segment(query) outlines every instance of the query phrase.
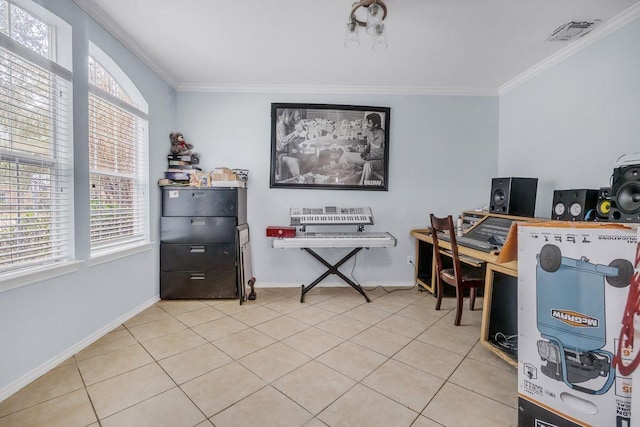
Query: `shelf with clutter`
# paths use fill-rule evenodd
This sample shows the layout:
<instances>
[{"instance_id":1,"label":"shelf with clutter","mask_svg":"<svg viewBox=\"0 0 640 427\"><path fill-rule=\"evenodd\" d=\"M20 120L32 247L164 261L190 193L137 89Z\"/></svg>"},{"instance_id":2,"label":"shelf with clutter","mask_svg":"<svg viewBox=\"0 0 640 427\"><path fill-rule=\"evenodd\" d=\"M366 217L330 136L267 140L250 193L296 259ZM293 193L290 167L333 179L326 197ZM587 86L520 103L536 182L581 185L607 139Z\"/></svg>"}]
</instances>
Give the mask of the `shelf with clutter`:
<instances>
[{"instance_id":1,"label":"shelf with clutter","mask_svg":"<svg viewBox=\"0 0 640 427\"><path fill-rule=\"evenodd\" d=\"M233 187L246 188L249 170L244 169L236 169L225 167L216 167L209 172L203 172L200 163L200 155L192 150L194 146L186 141L182 133L178 132L170 133L170 141L171 143L170 152L167 156L168 166L163 178L158 181L159 186L219 187Z\"/></svg>"}]
</instances>

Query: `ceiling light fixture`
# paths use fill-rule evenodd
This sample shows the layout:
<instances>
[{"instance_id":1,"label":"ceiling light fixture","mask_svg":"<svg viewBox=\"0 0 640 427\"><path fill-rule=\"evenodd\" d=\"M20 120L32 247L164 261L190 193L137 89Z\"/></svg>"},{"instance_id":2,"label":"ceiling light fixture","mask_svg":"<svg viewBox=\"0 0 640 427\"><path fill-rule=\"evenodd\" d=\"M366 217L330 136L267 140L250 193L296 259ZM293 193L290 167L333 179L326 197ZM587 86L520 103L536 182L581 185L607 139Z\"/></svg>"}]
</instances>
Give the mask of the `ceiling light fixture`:
<instances>
[{"instance_id":1,"label":"ceiling light fixture","mask_svg":"<svg viewBox=\"0 0 640 427\"><path fill-rule=\"evenodd\" d=\"M387 7L382 0L362 0L354 3L346 25L344 46L348 48L355 48L359 46L359 27L366 27L366 32L372 36L372 49L375 51L381 51L387 49L387 41L386 34L383 22L387 15ZM358 18L357 13L360 8L366 8L366 22L363 17Z\"/></svg>"}]
</instances>

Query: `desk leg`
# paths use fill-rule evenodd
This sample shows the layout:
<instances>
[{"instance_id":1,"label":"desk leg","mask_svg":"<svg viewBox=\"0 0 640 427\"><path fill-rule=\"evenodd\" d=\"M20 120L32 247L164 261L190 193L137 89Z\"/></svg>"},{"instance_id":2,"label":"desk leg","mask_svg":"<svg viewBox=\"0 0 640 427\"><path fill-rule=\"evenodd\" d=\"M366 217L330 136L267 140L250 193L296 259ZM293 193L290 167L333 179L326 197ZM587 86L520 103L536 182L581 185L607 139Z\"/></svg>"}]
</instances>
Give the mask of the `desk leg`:
<instances>
[{"instance_id":1,"label":"desk leg","mask_svg":"<svg viewBox=\"0 0 640 427\"><path fill-rule=\"evenodd\" d=\"M328 270L307 286L302 286L301 298L300 303L304 302L304 295L324 279L331 274L336 274L343 280L365 297L366 301L370 303L370 300L361 286L355 283L337 269L362 249L362 247L354 249L333 265L329 263L321 257L315 252L309 248L301 248L303 249L328 268Z\"/></svg>"},{"instance_id":2,"label":"desk leg","mask_svg":"<svg viewBox=\"0 0 640 427\"><path fill-rule=\"evenodd\" d=\"M502 332L505 336L518 335L518 310L517 293L518 281L517 272L492 264L487 264L484 297L483 312L480 337L480 343L512 366L517 368L518 364L517 349L503 347L497 344L495 338L496 332Z\"/></svg>"}]
</instances>

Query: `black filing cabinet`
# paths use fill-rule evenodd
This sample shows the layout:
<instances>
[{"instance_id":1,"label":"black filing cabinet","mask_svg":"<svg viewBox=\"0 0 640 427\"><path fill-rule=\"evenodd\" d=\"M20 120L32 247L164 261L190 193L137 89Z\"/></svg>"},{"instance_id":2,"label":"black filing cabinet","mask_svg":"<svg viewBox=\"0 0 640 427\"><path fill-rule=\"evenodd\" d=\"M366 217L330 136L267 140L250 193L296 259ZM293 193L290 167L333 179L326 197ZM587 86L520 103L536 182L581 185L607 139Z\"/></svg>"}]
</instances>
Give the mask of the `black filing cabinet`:
<instances>
[{"instance_id":1,"label":"black filing cabinet","mask_svg":"<svg viewBox=\"0 0 640 427\"><path fill-rule=\"evenodd\" d=\"M240 254L238 231L240 227L246 227L246 188L189 188L163 187L162 192L162 215L160 223L160 298L165 299L194 299L239 298L240 268L239 258Z\"/></svg>"}]
</instances>

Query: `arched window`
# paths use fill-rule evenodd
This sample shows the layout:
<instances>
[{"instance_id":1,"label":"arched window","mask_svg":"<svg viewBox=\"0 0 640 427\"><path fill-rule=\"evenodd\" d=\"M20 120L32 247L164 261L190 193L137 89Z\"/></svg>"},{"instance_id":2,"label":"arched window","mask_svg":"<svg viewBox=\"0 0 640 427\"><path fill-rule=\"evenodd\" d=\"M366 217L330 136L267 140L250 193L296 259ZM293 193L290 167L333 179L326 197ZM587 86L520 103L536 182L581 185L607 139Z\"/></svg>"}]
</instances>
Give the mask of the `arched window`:
<instances>
[{"instance_id":1,"label":"arched window","mask_svg":"<svg viewBox=\"0 0 640 427\"><path fill-rule=\"evenodd\" d=\"M148 125L147 104L132 82L108 56L94 45L90 45L89 70L89 166L90 192L90 244L92 257L135 244L148 242Z\"/></svg>"}]
</instances>

